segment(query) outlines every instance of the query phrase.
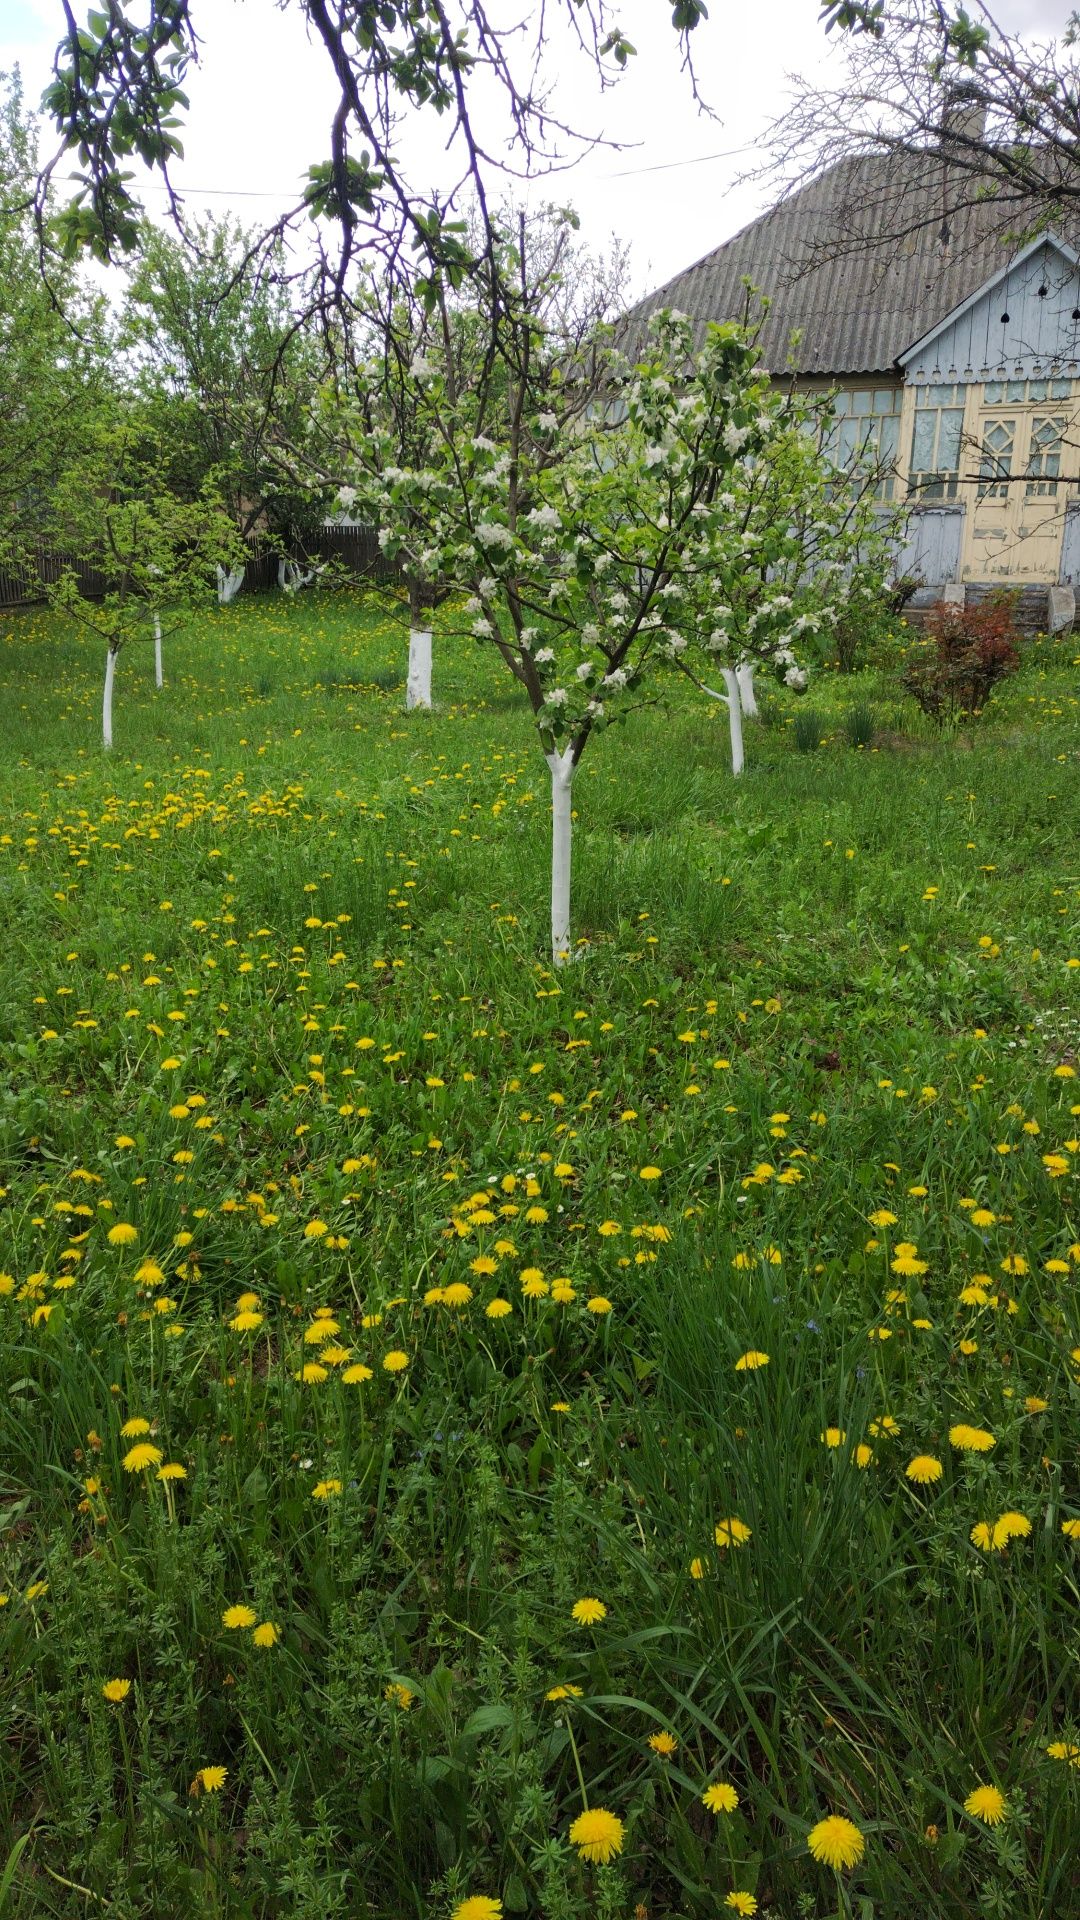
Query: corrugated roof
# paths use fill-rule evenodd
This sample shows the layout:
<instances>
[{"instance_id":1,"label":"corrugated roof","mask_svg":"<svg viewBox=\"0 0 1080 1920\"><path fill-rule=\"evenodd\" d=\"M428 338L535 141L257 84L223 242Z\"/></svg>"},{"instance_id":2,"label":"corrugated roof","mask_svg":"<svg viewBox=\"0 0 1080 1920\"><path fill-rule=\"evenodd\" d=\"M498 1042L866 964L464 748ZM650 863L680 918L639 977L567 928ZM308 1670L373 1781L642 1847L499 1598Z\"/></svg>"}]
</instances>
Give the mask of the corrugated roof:
<instances>
[{"instance_id":1,"label":"corrugated roof","mask_svg":"<svg viewBox=\"0 0 1080 1920\"><path fill-rule=\"evenodd\" d=\"M895 372L896 357L1004 266L1017 249L1015 236L1031 212L1017 203L973 199L976 184L969 173L957 180L939 155L912 150L840 161L636 305L627 316L630 348L637 323L661 307L677 308L700 323L741 318L745 310L747 277L772 303L760 335L763 364L775 373L787 366L793 330L802 334L794 364L803 374L848 375ZM1055 214L1055 230L1076 243L1076 222Z\"/></svg>"}]
</instances>

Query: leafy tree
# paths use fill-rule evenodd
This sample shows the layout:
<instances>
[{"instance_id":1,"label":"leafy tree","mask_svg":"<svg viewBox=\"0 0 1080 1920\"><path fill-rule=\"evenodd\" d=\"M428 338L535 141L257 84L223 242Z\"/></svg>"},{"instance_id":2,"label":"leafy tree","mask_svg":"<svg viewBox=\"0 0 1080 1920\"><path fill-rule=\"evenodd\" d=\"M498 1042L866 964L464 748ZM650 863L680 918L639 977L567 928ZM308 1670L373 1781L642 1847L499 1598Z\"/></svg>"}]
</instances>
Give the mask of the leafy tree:
<instances>
[{"instance_id":1,"label":"leafy tree","mask_svg":"<svg viewBox=\"0 0 1080 1920\"><path fill-rule=\"evenodd\" d=\"M24 110L18 76L0 76L0 560L16 566L32 560L40 509L62 461L80 444L107 389L105 332L101 302L87 297L69 273L63 277L64 315L56 307L37 272L31 209L37 166L36 131Z\"/></svg>"},{"instance_id":2,"label":"leafy tree","mask_svg":"<svg viewBox=\"0 0 1080 1920\"><path fill-rule=\"evenodd\" d=\"M486 0L381 0L280 0L280 5L304 18L312 42L331 71L337 96L322 155L315 155L301 200L265 236L268 244L307 215L330 221L338 236L326 251L312 311L340 305L355 258L376 253L390 267L414 249L426 267L460 275L476 263L449 210L474 198L489 270L495 263L493 224L488 215L489 176L504 168L536 176L595 146L595 134L574 129L558 111L555 67L576 56L603 89L614 81L636 51L603 0L587 7L568 0L553 13L542 6L526 17L500 15ZM61 157L77 167L78 188L63 218L62 243L69 255L86 248L102 259L117 257L140 243L140 211L132 161L162 173L178 227L184 226L168 173L180 152L187 79L197 57L197 26L212 12L210 0L113 0L78 25L69 0L62 0L65 23L45 101L59 131L59 147L42 173L42 195ZM406 167L407 128L416 115L440 117L447 183L435 199L420 197ZM689 40L707 11L703 0L677 0L669 16L696 96Z\"/></svg>"},{"instance_id":3,"label":"leafy tree","mask_svg":"<svg viewBox=\"0 0 1080 1920\"><path fill-rule=\"evenodd\" d=\"M165 476L166 457L149 421L129 406L101 419L51 491L47 526L58 548L71 558L50 590L51 605L107 644L102 717L103 746L113 745L113 693L117 658L125 645L155 635L159 686L162 639L183 627L199 604L211 598L213 569L223 555L231 563L240 541L234 523L209 482L193 500L172 491ZM84 593L73 561L104 579L104 593L95 600Z\"/></svg>"},{"instance_id":4,"label":"leafy tree","mask_svg":"<svg viewBox=\"0 0 1080 1920\"><path fill-rule=\"evenodd\" d=\"M314 531L326 514L306 462L303 482L298 475L319 372L319 356L310 332L297 324L281 249L259 274L252 265L250 237L235 222L206 220L191 229L188 246L164 231L147 228L130 279L122 326L134 388L156 423L170 487L183 497L196 498L212 477L243 542L261 531L285 558Z\"/></svg>"}]
</instances>

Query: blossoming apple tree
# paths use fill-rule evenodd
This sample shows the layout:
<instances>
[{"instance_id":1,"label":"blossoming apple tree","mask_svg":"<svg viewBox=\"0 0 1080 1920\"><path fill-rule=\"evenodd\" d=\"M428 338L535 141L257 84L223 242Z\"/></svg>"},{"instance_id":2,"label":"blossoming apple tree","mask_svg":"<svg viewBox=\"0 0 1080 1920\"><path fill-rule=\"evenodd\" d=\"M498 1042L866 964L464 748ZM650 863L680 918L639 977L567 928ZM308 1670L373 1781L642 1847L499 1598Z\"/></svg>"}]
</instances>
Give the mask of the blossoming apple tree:
<instances>
[{"instance_id":1,"label":"blossoming apple tree","mask_svg":"<svg viewBox=\"0 0 1080 1920\"><path fill-rule=\"evenodd\" d=\"M590 738L649 697L655 675L671 664L732 669L747 657L784 675L798 669L794 648L815 617L796 612L791 596L769 585L773 562L791 537L787 526L744 522L737 510L738 490L789 431L789 400L759 373L752 334L737 324L713 325L696 353L689 321L667 312L655 318L641 362L633 367L591 342L588 369L548 350L525 293L519 310L503 323L501 348L506 375L504 430L498 439L477 430L467 397L455 404L434 358L410 369L416 413L427 420L425 466L395 465L375 446L367 463L366 486L377 480L382 547L412 575L449 582L464 596L469 630L479 643L494 648L527 693L550 774L552 798L551 935L556 965L570 955L571 796L574 777ZM744 620L733 620L740 579L752 564L762 583Z\"/></svg>"}]
</instances>

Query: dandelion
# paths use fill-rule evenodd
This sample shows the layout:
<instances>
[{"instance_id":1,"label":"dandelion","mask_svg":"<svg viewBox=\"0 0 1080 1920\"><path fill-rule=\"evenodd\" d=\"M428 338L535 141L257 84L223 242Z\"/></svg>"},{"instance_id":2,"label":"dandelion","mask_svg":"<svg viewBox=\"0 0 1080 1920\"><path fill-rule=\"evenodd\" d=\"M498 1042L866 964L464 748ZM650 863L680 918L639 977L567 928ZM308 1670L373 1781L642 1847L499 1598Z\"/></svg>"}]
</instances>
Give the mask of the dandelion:
<instances>
[{"instance_id":1,"label":"dandelion","mask_svg":"<svg viewBox=\"0 0 1080 1920\"><path fill-rule=\"evenodd\" d=\"M194 1795L201 1791L211 1794L221 1790L227 1778L228 1770L224 1765L210 1765L199 1769L192 1783L190 1791Z\"/></svg>"},{"instance_id":2,"label":"dandelion","mask_svg":"<svg viewBox=\"0 0 1080 1920\"><path fill-rule=\"evenodd\" d=\"M134 1225L124 1222L117 1222L109 1229L106 1237L110 1245L122 1247L134 1244L138 1241L138 1230Z\"/></svg>"},{"instance_id":3,"label":"dandelion","mask_svg":"<svg viewBox=\"0 0 1080 1920\"><path fill-rule=\"evenodd\" d=\"M466 1282L453 1282L443 1290L443 1304L453 1309L459 1309L467 1306L473 1297L473 1290Z\"/></svg>"},{"instance_id":4,"label":"dandelion","mask_svg":"<svg viewBox=\"0 0 1080 1920\"><path fill-rule=\"evenodd\" d=\"M917 1485L929 1485L942 1478L943 1468L941 1461L933 1456L921 1454L916 1456L910 1461L905 1469L905 1475Z\"/></svg>"},{"instance_id":5,"label":"dandelion","mask_svg":"<svg viewBox=\"0 0 1080 1920\"><path fill-rule=\"evenodd\" d=\"M590 1626L600 1623L607 1615L607 1606L596 1597L586 1597L575 1602L571 1610L572 1619L581 1626Z\"/></svg>"},{"instance_id":6,"label":"dandelion","mask_svg":"<svg viewBox=\"0 0 1080 1920\"><path fill-rule=\"evenodd\" d=\"M305 1239L314 1240L324 1237L329 1231L327 1223L319 1219L314 1219L304 1227L303 1234Z\"/></svg>"},{"instance_id":7,"label":"dandelion","mask_svg":"<svg viewBox=\"0 0 1080 1920\"><path fill-rule=\"evenodd\" d=\"M639 1178L647 1182L654 1181L662 1177L662 1169L654 1165L648 1165L639 1169Z\"/></svg>"},{"instance_id":8,"label":"dandelion","mask_svg":"<svg viewBox=\"0 0 1080 1920\"><path fill-rule=\"evenodd\" d=\"M714 1539L717 1546L724 1548L731 1546L740 1547L746 1544L752 1536L752 1530L737 1516L720 1521L714 1528Z\"/></svg>"},{"instance_id":9,"label":"dandelion","mask_svg":"<svg viewBox=\"0 0 1080 1920\"><path fill-rule=\"evenodd\" d=\"M475 1895L467 1898L455 1907L450 1920L502 1920L504 1909L500 1900L480 1895Z\"/></svg>"},{"instance_id":10,"label":"dandelion","mask_svg":"<svg viewBox=\"0 0 1080 1920\"><path fill-rule=\"evenodd\" d=\"M555 1703L568 1699L574 1699L583 1697L583 1690L578 1686L571 1684L559 1684L545 1693L545 1701Z\"/></svg>"},{"instance_id":11,"label":"dandelion","mask_svg":"<svg viewBox=\"0 0 1080 1920\"><path fill-rule=\"evenodd\" d=\"M599 1316L604 1316L612 1311L612 1303L606 1296L598 1295L590 1299L587 1303L588 1310Z\"/></svg>"},{"instance_id":12,"label":"dandelion","mask_svg":"<svg viewBox=\"0 0 1080 1920\"><path fill-rule=\"evenodd\" d=\"M141 1436L150 1432L150 1423L147 1419L140 1417L135 1417L128 1420L120 1427L120 1435L125 1438L132 1438Z\"/></svg>"},{"instance_id":13,"label":"dandelion","mask_svg":"<svg viewBox=\"0 0 1080 1920\"><path fill-rule=\"evenodd\" d=\"M491 1300L485 1308L485 1316L491 1319L499 1319L510 1315L513 1311L511 1303L504 1298L496 1297Z\"/></svg>"},{"instance_id":14,"label":"dandelion","mask_svg":"<svg viewBox=\"0 0 1080 1920\"><path fill-rule=\"evenodd\" d=\"M277 1642L280 1636L280 1630L276 1625L270 1622L262 1622L255 1627L252 1636L253 1641L256 1646L264 1649L273 1647Z\"/></svg>"},{"instance_id":15,"label":"dandelion","mask_svg":"<svg viewBox=\"0 0 1080 1920\"><path fill-rule=\"evenodd\" d=\"M846 1431L838 1427L829 1427L822 1432L820 1436L821 1442L831 1449L836 1449L845 1443L847 1437Z\"/></svg>"},{"instance_id":16,"label":"dandelion","mask_svg":"<svg viewBox=\"0 0 1080 1920\"><path fill-rule=\"evenodd\" d=\"M754 1895L746 1891L738 1890L732 1890L725 1898L724 1905L740 1915L745 1916L754 1916L758 1910L758 1903Z\"/></svg>"},{"instance_id":17,"label":"dandelion","mask_svg":"<svg viewBox=\"0 0 1080 1920\"><path fill-rule=\"evenodd\" d=\"M148 1442L141 1442L132 1448L124 1455L122 1463L124 1469L129 1472L139 1472L161 1464L163 1455L160 1449Z\"/></svg>"},{"instance_id":18,"label":"dandelion","mask_svg":"<svg viewBox=\"0 0 1080 1920\"><path fill-rule=\"evenodd\" d=\"M179 1462L166 1462L158 1470L156 1477L159 1481L166 1482L180 1481L187 1478L187 1469Z\"/></svg>"},{"instance_id":19,"label":"dandelion","mask_svg":"<svg viewBox=\"0 0 1080 1920\"><path fill-rule=\"evenodd\" d=\"M224 1610L221 1617L223 1626L230 1630L247 1628L254 1626L257 1618L255 1611L247 1605L237 1604L229 1607Z\"/></svg>"},{"instance_id":20,"label":"dandelion","mask_svg":"<svg viewBox=\"0 0 1080 1920\"><path fill-rule=\"evenodd\" d=\"M664 1729L648 1737L647 1744L661 1759L670 1759L677 1750L678 1743L672 1734Z\"/></svg>"},{"instance_id":21,"label":"dandelion","mask_svg":"<svg viewBox=\"0 0 1080 1920\"><path fill-rule=\"evenodd\" d=\"M702 1795L702 1802L709 1811L716 1815L732 1813L739 1806L739 1796L737 1790L728 1782L716 1782L709 1786Z\"/></svg>"},{"instance_id":22,"label":"dandelion","mask_svg":"<svg viewBox=\"0 0 1080 1920\"><path fill-rule=\"evenodd\" d=\"M624 1829L622 1821L612 1813L602 1808L585 1809L575 1820L569 1830L570 1841L577 1848L580 1858L591 1863L606 1864L622 1850Z\"/></svg>"},{"instance_id":23,"label":"dandelion","mask_svg":"<svg viewBox=\"0 0 1080 1920\"><path fill-rule=\"evenodd\" d=\"M706 1571L706 1564L701 1557L696 1556L689 1562L689 1572L692 1579L697 1580L704 1578Z\"/></svg>"},{"instance_id":24,"label":"dandelion","mask_svg":"<svg viewBox=\"0 0 1080 1920\"><path fill-rule=\"evenodd\" d=\"M835 1871L852 1867L862 1858L865 1843L863 1836L856 1825L844 1817L833 1815L823 1819L812 1828L808 1837L808 1848L814 1859Z\"/></svg>"},{"instance_id":25,"label":"dandelion","mask_svg":"<svg viewBox=\"0 0 1080 1920\"><path fill-rule=\"evenodd\" d=\"M1080 1518L1071 1518L1061 1521L1061 1531L1064 1536L1071 1539L1080 1541Z\"/></svg>"},{"instance_id":26,"label":"dandelion","mask_svg":"<svg viewBox=\"0 0 1080 1920\"><path fill-rule=\"evenodd\" d=\"M961 1451L982 1453L990 1451L996 1444L995 1436L987 1431L964 1423L960 1423L950 1427L948 1436L951 1445Z\"/></svg>"},{"instance_id":27,"label":"dandelion","mask_svg":"<svg viewBox=\"0 0 1080 1920\"><path fill-rule=\"evenodd\" d=\"M131 1680L123 1679L112 1679L103 1683L101 1690L103 1697L109 1702L115 1704L121 1704L126 1700L131 1688Z\"/></svg>"},{"instance_id":28,"label":"dandelion","mask_svg":"<svg viewBox=\"0 0 1080 1920\"><path fill-rule=\"evenodd\" d=\"M239 1332L247 1332L256 1330L263 1322L264 1317L260 1312L252 1310L243 1310L234 1315L228 1323L231 1330Z\"/></svg>"},{"instance_id":29,"label":"dandelion","mask_svg":"<svg viewBox=\"0 0 1080 1920\"><path fill-rule=\"evenodd\" d=\"M327 1479L319 1482L312 1491L311 1498L322 1501L326 1501L341 1494L342 1488L342 1482L338 1479Z\"/></svg>"},{"instance_id":30,"label":"dandelion","mask_svg":"<svg viewBox=\"0 0 1080 1920\"><path fill-rule=\"evenodd\" d=\"M751 1350L742 1355L735 1363L735 1370L740 1372L756 1370L768 1365L770 1357L766 1352Z\"/></svg>"},{"instance_id":31,"label":"dandelion","mask_svg":"<svg viewBox=\"0 0 1080 1920\"><path fill-rule=\"evenodd\" d=\"M358 1362L350 1365L344 1369L340 1377L345 1384L362 1384L373 1379L372 1369L362 1363Z\"/></svg>"},{"instance_id":32,"label":"dandelion","mask_svg":"<svg viewBox=\"0 0 1080 1920\"><path fill-rule=\"evenodd\" d=\"M392 1373L398 1373L403 1371L408 1367L409 1361L408 1355L404 1352L399 1350L392 1350L385 1355L382 1361L382 1366L385 1371Z\"/></svg>"},{"instance_id":33,"label":"dandelion","mask_svg":"<svg viewBox=\"0 0 1080 1920\"><path fill-rule=\"evenodd\" d=\"M408 1711L414 1703L416 1697L413 1691L399 1682L390 1682L384 1690L384 1697L386 1701L404 1711Z\"/></svg>"},{"instance_id":34,"label":"dandelion","mask_svg":"<svg viewBox=\"0 0 1080 1920\"><path fill-rule=\"evenodd\" d=\"M973 1817L992 1827L998 1825L1003 1819L1007 1810L1006 1800L1000 1789L992 1785L976 1787L964 1801L964 1810Z\"/></svg>"},{"instance_id":35,"label":"dandelion","mask_svg":"<svg viewBox=\"0 0 1080 1920\"><path fill-rule=\"evenodd\" d=\"M859 1443L854 1450L853 1459L857 1469L866 1470L873 1462L875 1457L872 1449L865 1443Z\"/></svg>"}]
</instances>

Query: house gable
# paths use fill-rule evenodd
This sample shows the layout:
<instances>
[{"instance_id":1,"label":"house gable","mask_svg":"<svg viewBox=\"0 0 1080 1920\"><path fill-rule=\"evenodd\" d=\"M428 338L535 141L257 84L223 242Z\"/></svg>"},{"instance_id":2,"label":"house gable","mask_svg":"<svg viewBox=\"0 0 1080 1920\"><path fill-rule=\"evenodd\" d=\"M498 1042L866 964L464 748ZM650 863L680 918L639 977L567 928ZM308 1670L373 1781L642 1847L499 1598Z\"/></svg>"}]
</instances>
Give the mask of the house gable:
<instances>
[{"instance_id":1,"label":"house gable","mask_svg":"<svg viewBox=\"0 0 1080 1920\"><path fill-rule=\"evenodd\" d=\"M912 384L966 382L999 378L1024 379L1049 374L1076 376L1080 371L1080 260L1075 250L1051 233L1026 245L1004 266L897 357L906 381Z\"/></svg>"}]
</instances>

